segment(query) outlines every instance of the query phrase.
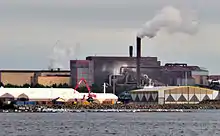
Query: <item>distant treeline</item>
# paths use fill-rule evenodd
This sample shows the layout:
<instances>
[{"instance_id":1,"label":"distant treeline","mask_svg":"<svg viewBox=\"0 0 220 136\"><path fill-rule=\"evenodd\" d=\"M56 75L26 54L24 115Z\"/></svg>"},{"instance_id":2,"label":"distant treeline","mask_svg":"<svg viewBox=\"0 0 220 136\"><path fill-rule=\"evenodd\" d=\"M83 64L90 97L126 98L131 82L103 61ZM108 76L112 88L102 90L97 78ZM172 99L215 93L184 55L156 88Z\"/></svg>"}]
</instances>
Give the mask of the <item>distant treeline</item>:
<instances>
[{"instance_id":1,"label":"distant treeline","mask_svg":"<svg viewBox=\"0 0 220 136\"><path fill-rule=\"evenodd\" d=\"M5 88L74 88L65 83L63 84L54 84L50 86L46 86L39 84L32 85L28 84L21 85L5 84L4 86L4 84L0 82L0 86L4 87ZM99 92L103 92L103 88L98 87L97 85L93 84L90 88L92 92L99 93ZM84 93L88 92L88 89L87 88L83 86L84 87L80 87L76 90L80 92L86 92Z\"/></svg>"},{"instance_id":2,"label":"distant treeline","mask_svg":"<svg viewBox=\"0 0 220 136\"><path fill-rule=\"evenodd\" d=\"M30 88L28 87L35 88L67 88L71 87L67 84L66 83L62 84L54 84L51 86L45 86L40 84L32 85L28 84L20 85L6 84L5 85L2 83L0 83L0 85L4 87L5 88Z\"/></svg>"}]
</instances>

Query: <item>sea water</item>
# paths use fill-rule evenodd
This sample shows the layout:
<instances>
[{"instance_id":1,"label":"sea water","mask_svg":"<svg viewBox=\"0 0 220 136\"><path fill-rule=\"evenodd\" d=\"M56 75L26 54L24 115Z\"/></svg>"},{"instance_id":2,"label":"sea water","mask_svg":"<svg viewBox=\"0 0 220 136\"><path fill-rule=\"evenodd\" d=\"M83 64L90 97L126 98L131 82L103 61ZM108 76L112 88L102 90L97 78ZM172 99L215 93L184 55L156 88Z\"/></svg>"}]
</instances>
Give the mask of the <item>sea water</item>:
<instances>
[{"instance_id":1,"label":"sea water","mask_svg":"<svg viewBox=\"0 0 220 136\"><path fill-rule=\"evenodd\" d=\"M89 112L75 113L0 113L0 135L3 136L17 135L36 136L63 136L67 135L72 136L175 136L179 135L192 136L220 136L220 111L216 110L206 111L202 110L195 112L149 112L141 113L137 112L131 113L93 113Z\"/></svg>"}]
</instances>

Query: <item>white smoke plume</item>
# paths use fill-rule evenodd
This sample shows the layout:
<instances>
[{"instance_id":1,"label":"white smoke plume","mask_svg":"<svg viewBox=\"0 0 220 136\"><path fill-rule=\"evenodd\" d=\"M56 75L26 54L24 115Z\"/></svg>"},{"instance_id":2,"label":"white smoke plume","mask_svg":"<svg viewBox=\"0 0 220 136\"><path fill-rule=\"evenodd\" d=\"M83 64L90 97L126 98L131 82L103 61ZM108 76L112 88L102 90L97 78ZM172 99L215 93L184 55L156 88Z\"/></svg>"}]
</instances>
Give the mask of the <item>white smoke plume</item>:
<instances>
[{"instance_id":1,"label":"white smoke plume","mask_svg":"<svg viewBox=\"0 0 220 136\"><path fill-rule=\"evenodd\" d=\"M163 8L153 19L147 22L146 23L142 29L138 32L137 36L140 38L144 38L145 36L149 38L151 38L155 37L160 30L164 28L169 32L172 33L178 32L190 34L195 34L198 30L198 23L197 21L184 16L179 10L171 6L166 6L168 7Z\"/></svg>"},{"instance_id":2,"label":"white smoke plume","mask_svg":"<svg viewBox=\"0 0 220 136\"><path fill-rule=\"evenodd\" d=\"M58 41L57 41L55 45L53 46L52 53L50 57L50 60L48 68L51 69L55 69L60 68L62 69L66 67L63 64L64 61L67 64L69 61L71 56L73 56L74 50L74 46L66 46L60 43L62 42Z\"/></svg>"}]
</instances>

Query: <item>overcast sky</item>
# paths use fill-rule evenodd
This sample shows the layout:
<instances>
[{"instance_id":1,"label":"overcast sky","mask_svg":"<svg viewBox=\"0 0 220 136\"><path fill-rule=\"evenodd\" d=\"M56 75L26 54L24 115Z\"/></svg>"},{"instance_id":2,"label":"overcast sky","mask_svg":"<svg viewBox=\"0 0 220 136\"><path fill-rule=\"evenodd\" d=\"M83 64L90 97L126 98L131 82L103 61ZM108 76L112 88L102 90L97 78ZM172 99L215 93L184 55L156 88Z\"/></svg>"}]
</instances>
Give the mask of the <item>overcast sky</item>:
<instances>
[{"instance_id":1,"label":"overcast sky","mask_svg":"<svg viewBox=\"0 0 220 136\"><path fill-rule=\"evenodd\" d=\"M164 7L171 5L190 15L196 16L200 23L197 35L171 34L165 32L161 32L153 39L144 38L142 56L157 56L162 63L171 62L185 62L194 65L199 65L208 69L214 74L220 74L220 46L220 28L219 21L220 7L219 9L220 1L218 0L142 0L54 0L21 0L17 1L9 0L0 0L0 64L1 69L47 69L49 62L49 58L52 53L52 48L57 42L59 46L72 47L74 50L70 57L64 57L61 61L65 68L69 68L69 59L85 59L86 56L93 55L117 55L124 56L128 55L128 45L135 45L135 40L136 32L142 27L145 22L149 20L160 10Z\"/></svg>"}]
</instances>

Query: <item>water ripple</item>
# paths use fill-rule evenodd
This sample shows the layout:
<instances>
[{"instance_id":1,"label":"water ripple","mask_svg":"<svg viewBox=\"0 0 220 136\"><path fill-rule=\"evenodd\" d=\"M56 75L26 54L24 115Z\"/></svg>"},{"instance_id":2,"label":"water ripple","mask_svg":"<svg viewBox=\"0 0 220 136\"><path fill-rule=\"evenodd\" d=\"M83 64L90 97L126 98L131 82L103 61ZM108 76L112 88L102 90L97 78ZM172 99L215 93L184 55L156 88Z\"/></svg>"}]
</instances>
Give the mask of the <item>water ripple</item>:
<instances>
[{"instance_id":1,"label":"water ripple","mask_svg":"<svg viewBox=\"0 0 220 136\"><path fill-rule=\"evenodd\" d=\"M10 136L14 135L31 136L74 136L159 136L175 136L179 135L188 136L220 136L220 114L218 111L214 112L210 112L170 113L0 113L0 136Z\"/></svg>"}]
</instances>

